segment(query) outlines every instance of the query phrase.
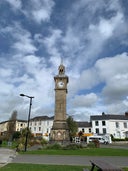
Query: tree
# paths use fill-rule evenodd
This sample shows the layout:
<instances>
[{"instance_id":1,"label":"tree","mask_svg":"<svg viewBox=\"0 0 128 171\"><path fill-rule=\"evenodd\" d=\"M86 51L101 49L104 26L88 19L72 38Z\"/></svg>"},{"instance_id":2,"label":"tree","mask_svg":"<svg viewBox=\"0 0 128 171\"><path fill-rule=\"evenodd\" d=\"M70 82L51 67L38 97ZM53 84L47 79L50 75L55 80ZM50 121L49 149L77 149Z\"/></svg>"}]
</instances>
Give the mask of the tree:
<instances>
[{"instance_id":1,"label":"tree","mask_svg":"<svg viewBox=\"0 0 128 171\"><path fill-rule=\"evenodd\" d=\"M75 122L71 116L70 115L67 119L67 123L69 128L69 134L71 141L73 136L74 137L75 137L78 130L78 126L76 122Z\"/></svg>"},{"instance_id":2,"label":"tree","mask_svg":"<svg viewBox=\"0 0 128 171\"><path fill-rule=\"evenodd\" d=\"M83 132L81 131L80 132L79 130L78 135L80 138L83 136Z\"/></svg>"},{"instance_id":3,"label":"tree","mask_svg":"<svg viewBox=\"0 0 128 171\"><path fill-rule=\"evenodd\" d=\"M84 141L83 133L84 132L80 131L79 130L78 135L81 141Z\"/></svg>"},{"instance_id":4,"label":"tree","mask_svg":"<svg viewBox=\"0 0 128 171\"><path fill-rule=\"evenodd\" d=\"M27 132L28 130L28 138L31 138L32 136L31 130L26 128L24 128L23 130L22 128L21 137L26 137Z\"/></svg>"},{"instance_id":5,"label":"tree","mask_svg":"<svg viewBox=\"0 0 128 171\"><path fill-rule=\"evenodd\" d=\"M16 130L16 124L17 116L17 112L18 111L14 110L10 118L8 123L7 132L8 140L11 141L13 140L13 135Z\"/></svg>"},{"instance_id":6,"label":"tree","mask_svg":"<svg viewBox=\"0 0 128 171\"><path fill-rule=\"evenodd\" d=\"M13 139L19 139L21 135L21 132L19 131L15 131L13 134Z\"/></svg>"}]
</instances>

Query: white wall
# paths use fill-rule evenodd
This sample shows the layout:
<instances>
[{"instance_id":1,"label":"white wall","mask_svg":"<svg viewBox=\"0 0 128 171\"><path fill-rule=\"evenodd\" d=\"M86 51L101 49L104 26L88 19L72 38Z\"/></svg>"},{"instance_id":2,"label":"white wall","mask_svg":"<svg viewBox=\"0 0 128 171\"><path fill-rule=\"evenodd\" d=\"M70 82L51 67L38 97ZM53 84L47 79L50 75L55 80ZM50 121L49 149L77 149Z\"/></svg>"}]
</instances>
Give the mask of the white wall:
<instances>
[{"instance_id":1,"label":"white wall","mask_svg":"<svg viewBox=\"0 0 128 171\"><path fill-rule=\"evenodd\" d=\"M45 135L47 134L48 135L49 135L53 124L53 120L44 120L40 121L30 121L30 125L29 126L31 130L31 131L34 135L35 136L39 135L43 137L48 139L50 137Z\"/></svg>"},{"instance_id":2,"label":"white wall","mask_svg":"<svg viewBox=\"0 0 128 171\"><path fill-rule=\"evenodd\" d=\"M92 121L92 132L95 133L96 133L96 128L100 129L99 130L99 134L103 134L103 128L106 128L106 132L107 134L111 134L115 137L113 138L120 138L122 139L126 137L126 136L125 132L128 131L128 120L105 120L106 121L106 125L104 126L103 127L102 122L103 120L100 120L98 121L99 125L97 126L95 125L95 121L96 120ZM124 123L126 123L127 127L127 128L124 127ZM115 126L117 125L118 125L119 123L119 127ZM116 124L117 122L118 124Z\"/></svg>"}]
</instances>

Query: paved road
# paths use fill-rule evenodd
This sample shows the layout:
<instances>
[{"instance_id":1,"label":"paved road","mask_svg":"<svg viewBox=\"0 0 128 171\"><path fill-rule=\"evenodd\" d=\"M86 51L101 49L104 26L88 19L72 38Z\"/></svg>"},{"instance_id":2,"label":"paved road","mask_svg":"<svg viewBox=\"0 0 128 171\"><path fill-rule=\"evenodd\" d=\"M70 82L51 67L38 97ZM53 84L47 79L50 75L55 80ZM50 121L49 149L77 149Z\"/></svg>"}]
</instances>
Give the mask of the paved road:
<instances>
[{"instance_id":1,"label":"paved road","mask_svg":"<svg viewBox=\"0 0 128 171\"><path fill-rule=\"evenodd\" d=\"M117 166L121 167L125 167L127 166L128 168L128 157L106 157L105 155L105 157L84 156L71 156L53 155L55 156L51 155L19 155L11 161L14 163L30 163L37 164L35 163L40 164L54 164L59 165L57 164L64 165L81 165L85 166L90 165L90 160L93 159L97 159L102 160L113 163L114 164Z\"/></svg>"},{"instance_id":2,"label":"paved road","mask_svg":"<svg viewBox=\"0 0 128 171\"><path fill-rule=\"evenodd\" d=\"M107 156L102 157L96 156L98 157L90 156L73 156L51 155L22 155L18 154L16 155L15 151L10 149L0 148L0 166L2 166L6 164L11 162L14 163L25 163L42 164L53 164L58 165L56 164L65 165L81 165L85 166L90 165L90 160L93 159L105 160L106 161L114 164L120 167L128 167L128 157L105 157Z\"/></svg>"}]
</instances>

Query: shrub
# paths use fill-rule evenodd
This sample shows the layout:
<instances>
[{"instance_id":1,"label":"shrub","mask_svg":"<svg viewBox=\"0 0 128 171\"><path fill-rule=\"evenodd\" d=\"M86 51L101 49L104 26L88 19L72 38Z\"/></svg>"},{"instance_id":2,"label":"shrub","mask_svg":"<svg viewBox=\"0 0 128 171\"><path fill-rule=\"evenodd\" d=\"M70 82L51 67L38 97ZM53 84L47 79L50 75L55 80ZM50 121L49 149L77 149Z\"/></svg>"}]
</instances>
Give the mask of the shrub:
<instances>
[{"instance_id":1,"label":"shrub","mask_svg":"<svg viewBox=\"0 0 128 171\"><path fill-rule=\"evenodd\" d=\"M41 141L37 139L31 139L33 140L29 141L29 145L31 146L36 145L40 145L41 143Z\"/></svg>"},{"instance_id":2,"label":"shrub","mask_svg":"<svg viewBox=\"0 0 128 171\"><path fill-rule=\"evenodd\" d=\"M63 147L64 150L74 150L83 148L84 147L80 144L70 144L68 145Z\"/></svg>"},{"instance_id":3,"label":"shrub","mask_svg":"<svg viewBox=\"0 0 128 171\"><path fill-rule=\"evenodd\" d=\"M17 145L16 151L19 152L19 151L23 151L24 150L24 146L21 142L19 145Z\"/></svg>"},{"instance_id":4,"label":"shrub","mask_svg":"<svg viewBox=\"0 0 128 171\"><path fill-rule=\"evenodd\" d=\"M44 145L48 144L48 141L47 140L43 138L41 141L41 144Z\"/></svg>"},{"instance_id":5,"label":"shrub","mask_svg":"<svg viewBox=\"0 0 128 171\"><path fill-rule=\"evenodd\" d=\"M91 142L86 146L90 148L95 148L95 146L94 142Z\"/></svg>"},{"instance_id":6,"label":"shrub","mask_svg":"<svg viewBox=\"0 0 128 171\"><path fill-rule=\"evenodd\" d=\"M114 138L113 141L119 141L117 142L123 141L127 140L126 139Z\"/></svg>"},{"instance_id":7,"label":"shrub","mask_svg":"<svg viewBox=\"0 0 128 171\"><path fill-rule=\"evenodd\" d=\"M62 149L62 146L60 144L56 143L55 144L51 144L47 146L46 145L46 149L54 149L59 150L57 149Z\"/></svg>"}]
</instances>

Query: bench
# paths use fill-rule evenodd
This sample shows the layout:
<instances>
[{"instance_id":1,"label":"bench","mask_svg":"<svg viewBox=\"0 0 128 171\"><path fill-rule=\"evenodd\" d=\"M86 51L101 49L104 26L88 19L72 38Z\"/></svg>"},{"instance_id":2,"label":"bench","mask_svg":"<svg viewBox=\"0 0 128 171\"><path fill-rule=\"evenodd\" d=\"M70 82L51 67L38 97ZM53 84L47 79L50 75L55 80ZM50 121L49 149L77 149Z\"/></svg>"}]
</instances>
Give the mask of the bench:
<instances>
[{"instance_id":1,"label":"bench","mask_svg":"<svg viewBox=\"0 0 128 171\"><path fill-rule=\"evenodd\" d=\"M102 160L92 160L90 161L92 165L92 166L90 171L94 171L94 168L97 168L97 170L104 171L124 171L120 168L119 168L116 166L110 163L108 163Z\"/></svg>"}]
</instances>

